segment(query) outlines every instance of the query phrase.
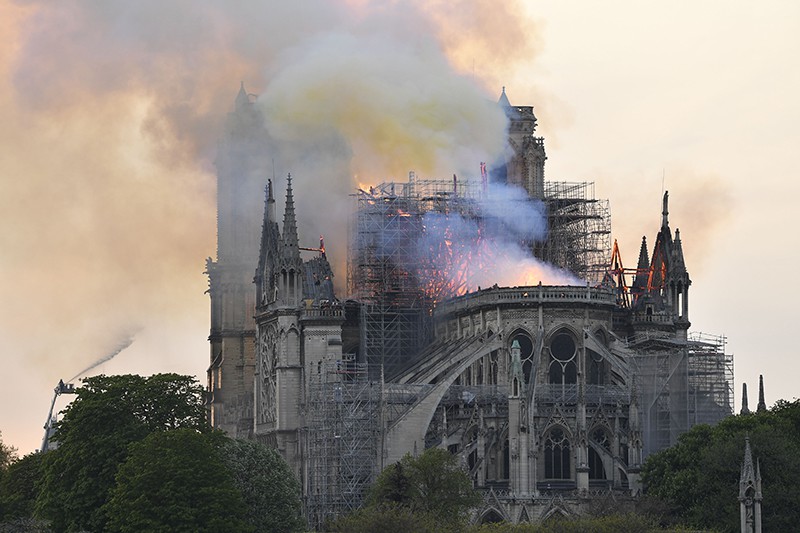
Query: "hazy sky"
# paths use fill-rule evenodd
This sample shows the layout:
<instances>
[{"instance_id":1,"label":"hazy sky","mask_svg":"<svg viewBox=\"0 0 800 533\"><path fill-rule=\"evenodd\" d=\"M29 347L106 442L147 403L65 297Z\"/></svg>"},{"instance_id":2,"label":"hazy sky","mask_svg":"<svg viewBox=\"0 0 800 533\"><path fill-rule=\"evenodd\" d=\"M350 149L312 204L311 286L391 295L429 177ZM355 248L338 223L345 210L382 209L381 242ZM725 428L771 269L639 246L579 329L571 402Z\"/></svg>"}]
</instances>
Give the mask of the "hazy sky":
<instances>
[{"instance_id":1,"label":"hazy sky","mask_svg":"<svg viewBox=\"0 0 800 533\"><path fill-rule=\"evenodd\" d=\"M381 181L411 169L433 173L471 164L494 150L488 134L497 126L480 102L496 99L503 85L512 104L534 105L547 149L546 179L596 182L596 196L611 200L613 231L628 266L635 264L642 234L652 241L659 227L662 190L670 190L670 226L680 229L691 279L690 314L693 330L726 335L735 360L737 411L742 380L750 385L750 406L755 405L758 374L764 373L768 403L798 396L796 350L786 337L795 326L799 296L794 268L800 257L794 219L800 200L800 105L800 4L793 2L550 2L528 1L305 2L299 7L284 2L142 1L0 1L0 311L5 379L0 394L2 440L26 452L38 447L54 386L109 353L133 334L134 344L94 371L106 373L175 371L204 377L208 362L208 301L203 260L215 253L214 145L242 80L284 124L316 128L319 116L349 138L357 182ZM321 204L304 190L349 191L350 184L298 180L296 201L303 242L314 243ZM326 245L343 253L345 238L326 235ZM304 131L282 128L287 139Z\"/></svg>"}]
</instances>

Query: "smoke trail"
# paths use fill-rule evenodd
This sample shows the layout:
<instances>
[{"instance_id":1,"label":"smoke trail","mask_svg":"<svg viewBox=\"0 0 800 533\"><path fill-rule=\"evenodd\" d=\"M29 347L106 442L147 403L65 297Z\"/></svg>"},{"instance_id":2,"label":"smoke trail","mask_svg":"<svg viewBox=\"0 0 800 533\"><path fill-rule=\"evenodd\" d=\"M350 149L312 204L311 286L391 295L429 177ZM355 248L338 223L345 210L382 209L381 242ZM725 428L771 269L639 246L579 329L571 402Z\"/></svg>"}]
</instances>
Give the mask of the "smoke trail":
<instances>
[{"instance_id":1,"label":"smoke trail","mask_svg":"<svg viewBox=\"0 0 800 533\"><path fill-rule=\"evenodd\" d=\"M112 352L99 359L88 367L78 373L67 381L68 383L85 374L100 365L112 359L122 351L130 346L134 341L134 336L132 335L122 340L122 341L116 346Z\"/></svg>"}]
</instances>

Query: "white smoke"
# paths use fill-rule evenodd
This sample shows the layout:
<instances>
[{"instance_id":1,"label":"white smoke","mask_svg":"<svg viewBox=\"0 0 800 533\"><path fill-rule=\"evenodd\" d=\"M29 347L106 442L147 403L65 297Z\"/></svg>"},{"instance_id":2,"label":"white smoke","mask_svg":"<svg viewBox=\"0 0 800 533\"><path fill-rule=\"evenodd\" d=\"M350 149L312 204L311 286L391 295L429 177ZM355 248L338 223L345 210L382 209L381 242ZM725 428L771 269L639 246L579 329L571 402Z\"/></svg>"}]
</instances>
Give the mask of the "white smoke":
<instances>
[{"instance_id":1,"label":"white smoke","mask_svg":"<svg viewBox=\"0 0 800 533\"><path fill-rule=\"evenodd\" d=\"M79 377L84 375L102 364L109 361L131 345L134 341L134 336L129 336L120 341L111 352L97 360L89 366L79 372L67 381L68 384Z\"/></svg>"},{"instance_id":2,"label":"white smoke","mask_svg":"<svg viewBox=\"0 0 800 533\"><path fill-rule=\"evenodd\" d=\"M580 285L584 283L570 273L539 260L532 255L531 246L546 239L547 225L545 207L541 201L529 198L525 191L518 187L492 183L489 196L478 201L475 206L478 214L462 215L453 210L447 214L431 211L422 216L424 231L417 236L416 248L418 255L417 263L426 266L430 277L444 276L449 289L455 288L459 293L471 291L496 284L503 286L526 286L540 283L555 285Z\"/></svg>"}]
</instances>

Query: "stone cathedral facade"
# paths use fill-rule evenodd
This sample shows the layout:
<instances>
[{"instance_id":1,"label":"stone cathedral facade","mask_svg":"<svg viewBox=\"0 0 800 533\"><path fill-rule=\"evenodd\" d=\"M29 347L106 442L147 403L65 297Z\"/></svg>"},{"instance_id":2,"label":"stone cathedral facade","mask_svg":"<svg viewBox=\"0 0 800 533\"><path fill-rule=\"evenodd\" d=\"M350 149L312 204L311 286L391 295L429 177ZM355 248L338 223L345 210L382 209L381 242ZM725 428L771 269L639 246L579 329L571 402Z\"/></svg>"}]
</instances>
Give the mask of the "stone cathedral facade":
<instances>
[{"instance_id":1,"label":"stone cathedral facade","mask_svg":"<svg viewBox=\"0 0 800 533\"><path fill-rule=\"evenodd\" d=\"M277 448L301 480L306 514L312 527L357 507L377 472L403 457L437 445L456 455L486 499L475 521L533 521L583 512L592 501L609 496L623 502L640 493L639 470L645 455L669 445L696 422L713 422L732 413L732 392L724 347L689 334L689 278L679 231L670 229L667 195L651 252L643 238L636 269L624 270L617 250L608 250L606 274L595 282L577 286L481 287L438 303L423 314L423 349L410 353L400 339L395 346L401 365L381 366L385 353L371 353L370 332L377 325L390 333L399 311L334 293L333 272L322 246L308 250L300 245L291 176L286 179L282 221L278 220L275 192L264 162L270 141L261 138L257 111L242 88L217 160L219 179L218 259L208 261L211 302L209 405L212 423L234 435L258 439ZM510 155L492 178L519 186L547 206L566 203L565 198L550 198L544 176L544 141L534 136L536 120L531 107L512 107L503 91L499 103L508 114ZM398 193L392 185L392 198L372 193L380 202L394 201ZM533 251L553 251L554 243L540 243Z\"/></svg>"}]
</instances>

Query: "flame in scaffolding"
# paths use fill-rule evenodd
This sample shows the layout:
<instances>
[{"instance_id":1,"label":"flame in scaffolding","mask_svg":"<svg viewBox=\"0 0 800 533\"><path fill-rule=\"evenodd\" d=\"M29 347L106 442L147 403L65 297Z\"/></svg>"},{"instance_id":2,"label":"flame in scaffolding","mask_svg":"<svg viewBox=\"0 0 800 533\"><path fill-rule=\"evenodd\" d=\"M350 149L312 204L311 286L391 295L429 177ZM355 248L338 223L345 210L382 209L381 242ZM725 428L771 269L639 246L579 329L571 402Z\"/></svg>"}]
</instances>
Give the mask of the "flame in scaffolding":
<instances>
[{"instance_id":1,"label":"flame in scaffolding","mask_svg":"<svg viewBox=\"0 0 800 533\"><path fill-rule=\"evenodd\" d=\"M418 272L423 291L433 305L445 299L493 286L527 286L541 284L579 285L584 283L568 272L545 264L533 257L530 251L531 243L526 241L510 241L505 239L502 225L496 226L477 219L466 219L458 215L443 215L427 213L424 218L423 229L426 236L420 240L424 248L420 255L422 259Z\"/></svg>"}]
</instances>

